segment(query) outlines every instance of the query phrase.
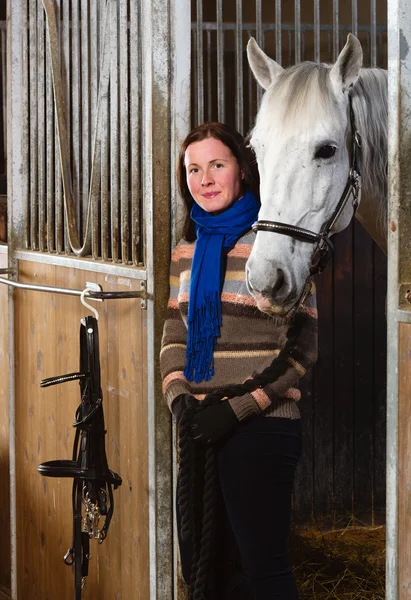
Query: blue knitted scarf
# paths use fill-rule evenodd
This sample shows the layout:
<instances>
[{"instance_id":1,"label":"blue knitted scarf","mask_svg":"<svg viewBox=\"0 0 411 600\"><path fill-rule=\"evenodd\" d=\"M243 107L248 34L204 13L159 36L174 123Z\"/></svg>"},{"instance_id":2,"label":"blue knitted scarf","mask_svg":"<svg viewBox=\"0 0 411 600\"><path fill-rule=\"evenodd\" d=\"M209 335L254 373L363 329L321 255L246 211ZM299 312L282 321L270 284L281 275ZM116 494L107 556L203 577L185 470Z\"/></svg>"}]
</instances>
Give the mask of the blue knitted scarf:
<instances>
[{"instance_id":1,"label":"blue knitted scarf","mask_svg":"<svg viewBox=\"0 0 411 600\"><path fill-rule=\"evenodd\" d=\"M184 372L185 377L190 381L197 383L210 380L214 374L213 352L216 341L220 334L221 321L221 293L224 277L223 260L225 255L245 232L249 230L253 222L257 220L260 204L249 190L245 195L225 211L218 215L212 215L195 203L192 208L190 216L196 225L197 240L192 263L188 315L188 334L186 355L187 363Z\"/></svg>"}]
</instances>

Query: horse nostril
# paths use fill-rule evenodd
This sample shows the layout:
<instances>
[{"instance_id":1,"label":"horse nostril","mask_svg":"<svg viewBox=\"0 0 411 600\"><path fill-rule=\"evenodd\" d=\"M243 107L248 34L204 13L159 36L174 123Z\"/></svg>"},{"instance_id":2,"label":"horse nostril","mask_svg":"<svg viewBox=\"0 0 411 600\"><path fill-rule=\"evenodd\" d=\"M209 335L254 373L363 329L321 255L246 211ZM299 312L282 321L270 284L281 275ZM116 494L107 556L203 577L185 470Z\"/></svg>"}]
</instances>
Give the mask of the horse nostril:
<instances>
[{"instance_id":1,"label":"horse nostril","mask_svg":"<svg viewBox=\"0 0 411 600\"><path fill-rule=\"evenodd\" d=\"M272 297L276 297L275 296L283 286L285 281L284 274L283 270L279 269L277 269L277 279L272 289Z\"/></svg>"}]
</instances>

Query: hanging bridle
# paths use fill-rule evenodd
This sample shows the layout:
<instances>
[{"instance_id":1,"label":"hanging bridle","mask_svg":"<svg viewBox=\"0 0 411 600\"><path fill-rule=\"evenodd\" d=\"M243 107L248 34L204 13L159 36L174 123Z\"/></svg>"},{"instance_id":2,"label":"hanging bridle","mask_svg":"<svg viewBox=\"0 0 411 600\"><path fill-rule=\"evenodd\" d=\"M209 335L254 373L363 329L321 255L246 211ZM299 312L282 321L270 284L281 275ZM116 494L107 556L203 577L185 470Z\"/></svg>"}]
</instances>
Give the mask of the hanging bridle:
<instances>
[{"instance_id":1,"label":"hanging bridle","mask_svg":"<svg viewBox=\"0 0 411 600\"><path fill-rule=\"evenodd\" d=\"M351 126L352 142L351 164L348 179L346 185L339 201L330 219L323 224L319 233L285 223L274 221L263 220L255 222L252 226L253 232L263 231L267 231L289 236L295 239L317 245L311 258L310 271L310 277L323 271L333 251L333 245L330 238L333 229L337 221L345 207L351 195L353 198L353 214L355 214L359 201L360 179L360 171L358 161L358 156L361 145L361 138L359 133L356 128L354 111L353 111L351 94L349 94L349 105Z\"/></svg>"}]
</instances>

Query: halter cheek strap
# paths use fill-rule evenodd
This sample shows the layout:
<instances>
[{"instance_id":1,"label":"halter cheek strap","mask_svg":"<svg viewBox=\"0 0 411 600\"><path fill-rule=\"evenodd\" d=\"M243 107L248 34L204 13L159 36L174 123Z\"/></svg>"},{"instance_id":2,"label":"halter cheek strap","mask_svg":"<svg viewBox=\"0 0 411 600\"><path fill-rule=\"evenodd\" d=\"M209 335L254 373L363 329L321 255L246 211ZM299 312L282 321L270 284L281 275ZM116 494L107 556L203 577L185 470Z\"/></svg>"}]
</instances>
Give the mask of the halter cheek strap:
<instances>
[{"instance_id":1,"label":"halter cheek strap","mask_svg":"<svg viewBox=\"0 0 411 600\"><path fill-rule=\"evenodd\" d=\"M311 259L310 274L312 276L323 271L330 258L333 251L333 245L330 238L334 227L352 194L353 200L353 216L355 213L359 203L360 179L360 171L358 161L359 152L361 145L361 138L355 124L355 117L352 105L352 98L350 93L349 98L349 105L352 140L351 164L347 182L339 201L330 219L324 223L319 233L282 222L263 220L255 222L252 226L253 232L263 231L267 231L289 236L295 239L316 245Z\"/></svg>"}]
</instances>

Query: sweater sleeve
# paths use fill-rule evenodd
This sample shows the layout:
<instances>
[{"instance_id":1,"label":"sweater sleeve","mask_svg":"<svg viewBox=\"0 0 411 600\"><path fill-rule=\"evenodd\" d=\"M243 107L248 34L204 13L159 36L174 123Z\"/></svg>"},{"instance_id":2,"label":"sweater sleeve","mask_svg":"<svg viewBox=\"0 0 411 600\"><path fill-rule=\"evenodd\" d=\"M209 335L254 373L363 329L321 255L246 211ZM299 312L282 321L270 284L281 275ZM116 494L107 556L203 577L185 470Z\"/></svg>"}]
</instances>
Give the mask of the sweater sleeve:
<instances>
[{"instance_id":1,"label":"sweater sleeve","mask_svg":"<svg viewBox=\"0 0 411 600\"><path fill-rule=\"evenodd\" d=\"M311 370L317 360L318 348L318 318L317 314L315 293L313 290L304 307L299 311L302 317L302 326L296 343L288 358L286 372L275 381L262 388L258 388L253 392L237 397L228 400L237 417L241 421L255 414L259 414L276 402L281 402L281 397L299 399L300 393L295 387L301 377Z\"/></svg>"},{"instance_id":2,"label":"sweater sleeve","mask_svg":"<svg viewBox=\"0 0 411 600\"><path fill-rule=\"evenodd\" d=\"M163 393L166 401L170 409L173 401L178 395L191 392L190 384L185 377L183 373L185 367L186 361L187 328L182 318L179 307L178 298L180 287L180 271L177 247L172 254L170 269L170 295L168 303L166 318L164 325L163 332L160 355L160 367L162 382Z\"/></svg>"}]
</instances>

